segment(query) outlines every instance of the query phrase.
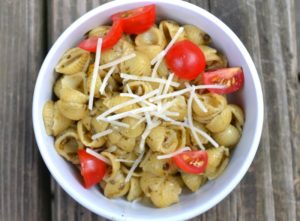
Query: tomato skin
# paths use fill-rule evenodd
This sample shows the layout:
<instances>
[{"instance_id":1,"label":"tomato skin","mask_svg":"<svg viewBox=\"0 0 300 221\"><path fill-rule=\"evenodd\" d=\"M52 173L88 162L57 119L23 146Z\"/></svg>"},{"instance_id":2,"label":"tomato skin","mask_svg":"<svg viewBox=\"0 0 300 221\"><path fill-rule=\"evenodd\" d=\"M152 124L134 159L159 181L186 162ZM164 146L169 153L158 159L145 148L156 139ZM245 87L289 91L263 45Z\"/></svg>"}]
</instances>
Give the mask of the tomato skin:
<instances>
[{"instance_id":1,"label":"tomato skin","mask_svg":"<svg viewBox=\"0 0 300 221\"><path fill-rule=\"evenodd\" d=\"M232 67L230 68L224 68L205 72L202 76L203 83L207 85L208 84L222 84L228 87L221 89L208 89L210 92L220 94L225 94L232 93L238 90L243 86L244 82L244 75L243 71L241 67Z\"/></svg>"},{"instance_id":2,"label":"tomato skin","mask_svg":"<svg viewBox=\"0 0 300 221\"><path fill-rule=\"evenodd\" d=\"M165 57L165 60L167 65L172 72L180 78L182 79L189 80L194 80L200 74L204 71L206 64L204 55L201 49L196 45L192 42L188 40L184 40L174 44L167 53Z\"/></svg>"},{"instance_id":3,"label":"tomato skin","mask_svg":"<svg viewBox=\"0 0 300 221\"><path fill-rule=\"evenodd\" d=\"M122 22L123 31L126 33L131 34L138 34L142 33L146 31L151 27L152 27L155 21L156 17L156 7L154 4L150 5L126 11L123 11L115 14L111 17L113 21L116 21L121 20Z\"/></svg>"},{"instance_id":4,"label":"tomato skin","mask_svg":"<svg viewBox=\"0 0 300 221\"><path fill-rule=\"evenodd\" d=\"M204 172L206 168L208 161L208 155L206 151L198 150L200 151L187 151L175 156L172 158L176 165L182 170L187 173L194 174L200 174ZM199 163L199 165L196 164Z\"/></svg>"},{"instance_id":5,"label":"tomato skin","mask_svg":"<svg viewBox=\"0 0 300 221\"><path fill-rule=\"evenodd\" d=\"M122 22L121 21L117 21L115 22L114 22L111 28L108 33L104 36L102 44L102 50L106 50L111 48L119 41L122 36L123 32L122 26ZM79 47L90 52L96 52L97 46L98 37L97 36L93 36L91 37L83 40L78 44L78 48Z\"/></svg>"},{"instance_id":6,"label":"tomato skin","mask_svg":"<svg viewBox=\"0 0 300 221\"><path fill-rule=\"evenodd\" d=\"M98 183L102 180L105 174L106 170L106 164L102 161L91 155L87 153L84 149L80 149L79 151L78 149L78 154L81 166L81 175L83 176L85 188L89 188Z\"/></svg>"}]
</instances>

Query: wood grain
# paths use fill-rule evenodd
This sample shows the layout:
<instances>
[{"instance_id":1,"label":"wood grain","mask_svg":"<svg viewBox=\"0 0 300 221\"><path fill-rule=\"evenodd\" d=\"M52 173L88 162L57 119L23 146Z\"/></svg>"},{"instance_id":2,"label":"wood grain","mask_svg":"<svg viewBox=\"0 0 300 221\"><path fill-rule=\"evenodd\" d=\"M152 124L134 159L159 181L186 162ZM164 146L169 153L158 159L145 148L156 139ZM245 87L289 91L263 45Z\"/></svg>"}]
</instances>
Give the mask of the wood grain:
<instances>
[{"instance_id":1,"label":"wood grain","mask_svg":"<svg viewBox=\"0 0 300 221\"><path fill-rule=\"evenodd\" d=\"M295 152L297 143L299 143L299 138L296 134L295 126L299 117L299 100L295 95L299 86L297 82L295 32L293 1L271 1L245 1L241 4L240 1L221 1L212 1L212 11L233 29L245 44L253 58L260 75L264 89L265 109L265 117L264 132L262 137L261 144L254 163L240 185L239 197L241 197L237 204L240 205L238 220L299 220L299 216L295 216L299 211L299 206L296 200L294 192L294 181L299 174L296 163L299 165L299 154ZM231 17L230 14L236 18Z\"/></svg>"},{"instance_id":2,"label":"wood grain","mask_svg":"<svg viewBox=\"0 0 300 221\"><path fill-rule=\"evenodd\" d=\"M42 161L35 142L32 128L31 107L34 84L41 63L45 54L45 32L44 5L42 1L36 0L19 1L15 0L1 1L0 6L0 28L1 32L0 39L0 65L1 69L0 74L0 126L1 124L0 136L0 220L6 221L51 220L49 174Z\"/></svg>"},{"instance_id":3,"label":"wood grain","mask_svg":"<svg viewBox=\"0 0 300 221\"><path fill-rule=\"evenodd\" d=\"M288 107L291 129L291 141L293 160L292 164L293 168L293 177L294 193L296 212L296 219L300 221L300 156L300 97L300 81L299 66L300 62L299 58L300 54L299 48L300 50L300 16L299 12L300 8L300 1L296 1L287 6L291 11L291 15L289 19L292 23L290 27L282 26L281 35L284 36L285 32L292 33L296 32L296 36L290 33L289 36L288 41L284 41L282 45L286 48L287 42L291 42L290 50L285 50L285 54L289 54L288 58L295 57L299 59L293 59L291 67L286 66L287 76L287 89ZM292 47L295 51L297 47L298 54L290 53ZM280 8L285 5L279 5ZM297 29L298 31L294 30Z\"/></svg>"},{"instance_id":4,"label":"wood grain","mask_svg":"<svg viewBox=\"0 0 300 221\"><path fill-rule=\"evenodd\" d=\"M85 1L79 0L53 0L55 1L50 0L48 3L48 12L49 24L48 28L49 38L49 47L57 39L64 29L68 27L75 19L79 17L87 11L102 4L110 1L100 0ZM83 207L77 203L69 196L63 191L53 178L52 180L52 192L54 197L52 204L52 221L80 220L95 221L102 221L107 220L98 216L97 216ZM190 2L198 5L204 8L208 9L208 1L191 0Z\"/></svg>"},{"instance_id":5,"label":"wood grain","mask_svg":"<svg viewBox=\"0 0 300 221\"><path fill-rule=\"evenodd\" d=\"M48 38L49 36L48 46L50 47L64 30L76 19L86 12L104 3L110 1L96 0L86 0L88 1L80 0L48 0L47 10L49 20L48 25ZM52 221L69 221L73 220L96 221L105 221L106 219L98 216L94 214L85 208L80 205L69 196L65 192L57 183L52 177L51 179L51 188L53 196L52 207Z\"/></svg>"}]
</instances>

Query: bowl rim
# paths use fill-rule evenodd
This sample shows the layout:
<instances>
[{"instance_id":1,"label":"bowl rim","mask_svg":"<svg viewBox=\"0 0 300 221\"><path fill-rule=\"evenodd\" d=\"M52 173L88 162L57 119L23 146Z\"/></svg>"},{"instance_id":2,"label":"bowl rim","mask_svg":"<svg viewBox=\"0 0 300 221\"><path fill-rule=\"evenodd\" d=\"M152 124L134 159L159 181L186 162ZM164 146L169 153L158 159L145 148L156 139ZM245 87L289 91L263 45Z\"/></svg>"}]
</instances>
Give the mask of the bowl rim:
<instances>
[{"instance_id":1,"label":"bowl rim","mask_svg":"<svg viewBox=\"0 0 300 221\"><path fill-rule=\"evenodd\" d=\"M39 129L41 124L38 116L40 115L38 107L40 105L38 101L39 93L42 89L42 79L46 72L46 68L52 59L54 53L66 39L70 33L74 31L78 26L96 15L113 7L136 3L142 3L146 4L155 3L162 3L171 5L193 11L198 14L201 14L210 20L227 34L238 47L245 59L248 66L254 82L255 91L257 94L257 119L255 127L254 138L250 147L249 153L239 170L235 175L234 179L230 180L220 193L220 194L214 196L205 204L200 207L196 207L192 209L187 210L183 213L174 215L173 220L180 220L189 219L205 212L216 205L228 195L239 183L244 176L251 164L258 148L262 132L264 111L263 96L261 85L255 66L247 50L240 40L230 28L214 15L198 6L181 0L130 0L124 1L120 0L116 0L101 5L89 11L81 16L66 29L55 42L49 51L40 69L36 82L33 96L32 111L33 127L39 151L49 171L62 188L74 199L83 206L95 213L106 218L120 220L138 220L140 219L129 217L129 218L121 216L121 214L113 214L112 212L100 209L79 194L68 182L55 168L55 163L47 155L47 147L43 140L42 131ZM158 218L155 220L163 220L163 218Z\"/></svg>"}]
</instances>

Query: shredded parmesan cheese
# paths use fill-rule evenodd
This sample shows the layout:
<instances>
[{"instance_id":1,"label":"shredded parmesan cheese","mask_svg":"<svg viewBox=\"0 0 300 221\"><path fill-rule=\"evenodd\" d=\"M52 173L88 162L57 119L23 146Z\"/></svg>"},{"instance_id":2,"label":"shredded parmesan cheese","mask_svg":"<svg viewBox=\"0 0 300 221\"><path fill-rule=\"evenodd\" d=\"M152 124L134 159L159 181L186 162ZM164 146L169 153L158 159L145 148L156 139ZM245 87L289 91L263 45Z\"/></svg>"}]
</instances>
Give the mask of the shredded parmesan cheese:
<instances>
[{"instance_id":1,"label":"shredded parmesan cheese","mask_svg":"<svg viewBox=\"0 0 300 221\"><path fill-rule=\"evenodd\" d=\"M128 97L137 98L141 96L135 95L137 94L125 93L120 93L120 96L123 97ZM143 104L145 104L149 106L155 106L155 105L145 100L141 101L139 101Z\"/></svg>"},{"instance_id":2,"label":"shredded parmesan cheese","mask_svg":"<svg viewBox=\"0 0 300 221\"><path fill-rule=\"evenodd\" d=\"M167 53L169 50L174 44L180 35L184 30L184 28L182 27L180 27L174 36L165 49L161 52L154 58L152 59L151 64L151 65L155 64L158 60L162 59Z\"/></svg>"},{"instance_id":3,"label":"shredded parmesan cheese","mask_svg":"<svg viewBox=\"0 0 300 221\"><path fill-rule=\"evenodd\" d=\"M156 77L157 75L157 71L160 65L163 60L163 57L161 57L156 63L153 68L152 72L151 77Z\"/></svg>"},{"instance_id":4,"label":"shredded parmesan cheese","mask_svg":"<svg viewBox=\"0 0 300 221\"><path fill-rule=\"evenodd\" d=\"M159 66L163 60L164 57L172 46L173 46L176 41L181 33L185 30L184 29L183 27L180 27L177 32L167 46L167 47L154 58L152 59L151 64L151 65L155 65L154 66L152 73L152 77L156 77L157 75L157 71L159 67Z\"/></svg>"},{"instance_id":5,"label":"shredded parmesan cheese","mask_svg":"<svg viewBox=\"0 0 300 221\"><path fill-rule=\"evenodd\" d=\"M142 138L146 138L153 128L157 127L161 122L160 121L156 121L152 123L153 124L147 125L149 127L147 128L146 129L142 135Z\"/></svg>"},{"instance_id":6,"label":"shredded parmesan cheese","mask_svg":"<svg viewBox=\"0 0 300 221\"><path fill-rule=\"evenodd\" d=\"M162 83L166 84L167 82L167 80L159 78L150 77L144 76L139 76L131 75L123 73L120 74L121 78L128 80L134 80L145 81L158 83ZM179 87L180 85L179 83L175 82L171 82L171 84L170 85L174 87Z\"/></svg>"},{"instance_id":7,"label":"shredded parmesan cheese","mask_svg":"<svg viewBox=\"0 0 300 221\"><path fill-rule=\"evenodd\" d=\"M177 112L175 112L165 111L165 115L168 116L178 116L181 115Z\"/></svg>"},{"instance_id":8,"label":"shredded parmesan cheese","mask_svg":"<svg viewBox=\"0 0 300 221\"><path fill-rule=\"evenodd\" d=\"M159 111L161 113L163 113L173 106L175 104L176 100L175 99L170 102L166 102Z\"/></svg>"},{"instance_id":9,"label":"shredded parmesan cheese","mask_svg":"<svg viewBox=\"0 0 300 221\"><path fill-rule=\"evenodd\" d=\"M145 152L143 151L136 160L131 168L128 173L125 179L125 183L129 182L131 177L133 176L131 175L135 172L134 171L138 166L140 162L141 162Z\"/></svg>"},{"instance_id":10,"label":"shredded parmesan cheese","mask_svg":"<svg viewBox=\"0 0 300 221\"><path fill-rule=\"evenodd\" d=\"M123 123L124 122L114 121L108 121L110 124L115 126L120 127L129 128L130 127L129 124Z\"/></svg>"},{"instance_id":11,"label":"shredded parmesan cheese","mask_svg":"<svg viewBox=\"0 0 300 221\"><path fill-rule=\"evenodd\" d=\"M109 160L100 154L93 150L89 148L87 148L86 151L87 153L93 156L109 165L111 165L111 164L110 160Z\"/></svg>"},{"instance_id":12,"label":"shredded parmesan cheese","mask_svg":"<svg viewBox=\"0 0 300 221\"><path fill-rule=\"evenodd\" d=\"M158 87L159 91L158 94L155 96L157 96L161 95L163 91L164 85L163 83L160 83L159 88ZM160 99L157 103L158 110L160 110L162 106L162 103Z\"/></svg>"},{"instance_id":13,"label":"shredded parmesan cheese","mask_svg":"<svg viewBox=\"0 0 300 221\"><path fill-rule=\"evenodd\" d=\"M170 73L168 79L167 80L167 84L166 82L165 87L163 91L162 95L167 94L170 87L171 82L172 84L172 80L174 76L174 74L172 73Z\"/></svg>"},{"instance_id":14,"label":"shredded parmesan cheese","mask_svg":"<svg viewBox=\"0 0 300 221\"><path fill-rule=\"evenodd\" d=\"M92 79L89 94L89 98L88 109L91 110L93 109L93 102L95 90L96 85L96 81L98 73L101 55L102 39L103 38L98 38L96 52L96 56L94 66L92 77Z\"/></svg>"},{"instance_id":15,"label":"shredded parmesan cheese","mask_svg":"<svg viewBox=\"0 0 300 221\"><path fill-rule=\"evenodd\" d=\"M219 144L209 135L207 133L196 127L193 127L193 129L194 131L202 136L208 140L213 146L217 148L218 146L219 148ZM163 120L164 118L164 120L169 122L174 125L186 127L186 128L191 129L192 127L187 124L188 123L176 121L172 119L162 115L160 115Z\"/></svg>"},{"instance_id":16,"label":"shredded parmesan cheese","mask_svg":"<svg viewBox=\"0 0 300 221\"><path fill-rule=\"evenodd\" d=\"M227 87L228 86L222 85L213 84L211 85L202 85L192 86L196 89L194 90L209 89L223 89Z\"/></svg>"},{"instance_id":17,"label":"shredded parmesan cheese","mask_svg":"<svg viewBox=\"0 0 300 221\"><path fill-rule=\"evenodd\" d=\"M194 99L196 103L203 112L207 112L207 109L206 108L201 101L194 92L193 96L193 100ZM191 86L188 82L185 82L185 86L188 88L196 89L195 88L195 86Z\"/></svg>"},{"instance_id":18,"label":"shredded parmesan cheese","mask_svg":"<svg viewBox=\"0 0 300 221\"><path fill-rule=\"evenodd\" d=\"M129 85L127 83L126 86L129 94L133 94L133 93Z\"/></svg>"},{"instance_id":19,"label":"shredded parmesan cheese","mask_svg":"<svg viewBox=\"0 0 300 221\"><path fill-rule=\"evenodd\" d=\"M178 96L192 91L192 90L205 89L220 89L224 88L224 85L198 85L193 87L189 87L181 90L175 91L174 92L163 95L157 96L149 99L150 102L152 102L167 98L170 98Z\"/></svg>"},{"instance_id":20,"label":"shredded parmesan cheese","mask_svg":"<svg viewBox=\"0 0 300 221\"><path fill-rule=\"evenodd\" d=\"M146 139L151 132L152 129L156 127L161 123L160 121L156 121L156 122L151 123L153 124L148 124L145 130L142 135L139 147L140 152L143 152L145 148L145 143Z\"/></svg>"},{"instance_id":21,"label":"shredded parmesan cheese","mask_svg":"<svg viewBox=\"0 0 300 221\"><path fill-rule=\"evenodd\" d=\"M145 114L145 117L148 125L151 125L152 123L150 115L147 111Z\"/></svg>"},{"instance_id":22,"label":"shredded parmesan cheese","mask_svg":"<svg viewBox=\"0 0 300 221\"><path fill-rule=\"evenodd\" d=\"M196 103L203 112L208 112L208 111L204 105L198 97L194 94L194 96L193 97Z\"/></svg>"},{"instance_id":23,"label":"shredded parmesan cheese","mask_svg":"<svg viewBox=\"0 0 300 221\"><path fill-rule=\"evenodd\" d=\"M193 127L194 131L198 133L208 140L214 147L219 147L219 144L211 137L205 132L196 127ZM189 128L191 128L190 126Z\"/></svg>"},{"instance_id":24,"label":"shredded parmesan cheese","mask_svg":"<svg viewBox=\"0 0 300 221\"><path fill-rule=\"evenodd\" d=\"M168 122L169 122L174 125L185 127L189 129L191 129L192 127L185 122L176 121L171 118L168 117L162 114L155 112L151 112L151 114L160 118ZM208 134L200 129L196 127L193 127L193 129L195 132L199 134L205 138L215 147L219 147L219 144Z\"/></svg>"},{"instance_id":25,"label":"shredded parmesan cheese","mask_svg":"<svg viewBox=\"0 0 300 221\"><path fill-rule=\"evenodd\" d=\"M127 163L133 163L136 161L132 160L120 159L115 159L115 161Z\"/></svg>"},{"instance_id":26,"label":"shredded parmesan cheese","mask_svg":"<svg viewBox=\"0 0 300 221\"><path fill-rule=\"evenodd\" d=\"M100 94L101 94L103 95L105 91L105 87L107 86L109 78L110 78L114 71L116 67L116 65L112 67L109 71L104 78L99 90Z\"/></svg>"},{"instance_id":27,"label":"shredded parmesan cheese","mask_svg":"<svg viewBox=\"0 0 300 221\"><path fill-rule=\"evenodd\" d=\"M99 133L95 134L91 137L93 141L94 140L95 140L107 135L113 132L113 130L109 129L104 131L103 131Z\"/></svg>"},{"instance_id":28,"label":"shredded parmesan cheese","mask_svg":"<svg viewBox=\"0 0 300 221\"><path fill-rule=\"evenodd\" d=\"M153 65L163 58L164 57L166 53L165 54L165 50L162 51L151 60L151 65Z\"/></svg>"},{"instance_id":29,"label":"shredded parmesan cheese","mask_svg":"<svg viewBox=\"0 0 300 221\"><path fill-rule=\"evenodd\" d=\"M138 97L128 101L115 106L114 106L103 113L96 118L97 120L101 120L102 119L108 115L120 109L129 105L131 105L147 99L157 94L158 90L159 89L156 89L140 97Z\"/></svg>"},{"instance_id":30,"label":"shredded parmesan cheese","mask_svg":"<svg viewBox=\"0 0 300 221\"><path fill-rule=\"evenodd\" d=\"M203 150L205 150L205 149L198 136L195 131L193 124L192 111L192 104L193 98L195 91L195 90L193 87L188 101L188 123L190 127L191 131L191 132L199 147Z\"/></svg>"},{"instance_id":31,"label":"shredded parmesan cheese","mask_svg":"<svg viewBox=\"0 0 300 221\"><path fill-rule=\"evenodd\" d=\"M117 146L113 145L109 147L104 151L109 152L115 152L117 150Z\"/></svg>"},{"instance_id":32,"label":"shredded parmesan cheese","mask_svg":"<svg viewBox=\"0 0 300 221\"><path fill-rule=\"evenodd\" d=\"M143 118L142 116L135 114L130 114L127 116L138 120L139 120Z\"/></svg>"},{"instance_id":33,"label":"shredded parmesan cheese","mask_svg":"<svg viewBox=\"0 0 300 221\"><path fill-rule=\"evenodd\" d=\"M191 148L189 147L184 147L180 149L179 149L176 151L172 153L163 155L158 155L157 158L159 160L171 158L182 153L183 152L191 150Z\"/></svg>"},{"instance_id":34,"label":"shredded parmesan cheese","mask_svg":"<svg viewBox=\"0 0 300 221\"><path fill-rule=\"evenodd\" d=\"M171 124L179 126L184 126L182 127L190 128L190 126L189 126L185 123L173 120L174 119L168 118L172 120L168 120Z\"/></svg>"},{"instance_id":35,"label":"shredded parmesan cheese","mask_svg":"<svg viewBox=\"0 0 300 221\"><path fill-rule=\"evenodd\" d=\"M184 127L188 127L189 129L189 127L186 123L178 121L176 121L173 119L163 114L156 112L151 112L152 115L156 116L156 117L168 122L172 123L172 124Z\"/></svg>"},{"instance_id":36,"label":"shredded parmesan cheese","mask_svg":"<svg viewBox=\"0 0 300 221\"><path fill-rule=\"evenodd\" d=\"M132 129L136 129L136 127L145 121L146 121L146 118L144 117L140 119L139 120L139 121L135 123L132 127Z\"/></svg>"},{"instance_id":37,"label":"shredded parmesan cheese","mask_svg":"<svg viewBox=\"0 0 300 221\"><path fill-rule=\"evenodd\" d=\"M177 32L172 39L165 49L164 50L166 55L169 50L174 44L180 35L184 30L184 27L180 27Z\"/></svg>"},{"instance_id":38,"label":"shredded parmesan cheese","mask_svg":"<svg viewBox=\"0 0 300 221\"><path fill-rule=\"evenodd\" d=\"M154 98L149 99L150 102L153 102L167 98L170 98L178 96L186 93L191 91L191 89L190 88L186 88L181 90L180 90L170 93L154 97Z\"/></svg>"},{"instance_id":39,"label":"shredded parmesan cheese","mask_svg":"<svg viewBox=\"0 0 300 221\"><path fill-rule=\"evenodd\" d=\"M129 128L130 127L129 124L123 123L124 122L114 121L109 121L105 118L104 118L100 120L102 120L102 121L110 123L112 126L116 127L120 127Z\"/></svg>"},{"instance_id":40,"label":"shredded parmesan cheese","mask_svg":"<svg viewBox=\"0 0 300 221\"><path fill-rule=\"evenodd\" d=\"M184 82L185 87L187 88L191 88L191 86L188 82Z\"/></svg>"},{"instance_id":41,"label":"shredded parmesan cheese","mask_svg":"<svg viewBox=\"0 0 300 221\"><path fill-rule=\"evenodd\" d=\"M113 61L106 64L100 66L99 68L102 69L106 69L110 67L115 66L127 60L134 58L136 55L135 53L131 53L133 54L126 55Z\"/></svg>"},{"instance_id":42,"label":"shredded parmesan cheese","mask_svg":"<svg viewBox=\"0 0 300 221\"><path fill-rule=\"evenodd\" d=\"M130 116L128 115L143 113L155 110L156 108L157 107L152 107L152 106L150 107L145 107L139 108L129 111L118 114L111 116L107 117L106 120L110 122L111 121L113 121L123 118Z\"/></svg>"}]
</instances>

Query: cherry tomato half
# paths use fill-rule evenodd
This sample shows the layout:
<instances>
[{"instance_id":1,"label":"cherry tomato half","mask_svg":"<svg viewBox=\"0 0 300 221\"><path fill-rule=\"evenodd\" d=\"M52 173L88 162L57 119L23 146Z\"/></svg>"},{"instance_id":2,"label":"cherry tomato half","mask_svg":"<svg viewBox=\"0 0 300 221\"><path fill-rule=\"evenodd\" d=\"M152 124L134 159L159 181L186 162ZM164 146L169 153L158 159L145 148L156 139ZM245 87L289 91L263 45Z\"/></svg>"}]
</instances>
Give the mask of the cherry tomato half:
<instances>
[{"instance_id":1,"label":"cherry tomato half","mask_svg":"<svg viewBox=\"0 0 300 221\"><path fill-rule=\"evenodd\" d=\"M122 22L123 31L126 33L131 34L138 34L142 33L146 31L154 24L156 16L156 7L154 4L150 5L130 10L117 13L111 16L113 21L121 20Z\"/></svg>"},{"instance_id":2,"label":"cherry tomato half","mask_svg":"<svg viewBox=\"0 0 300 221\"><path fill-rule=\"evenodd\" d=\"M206 64L204 55L200 48L192 42L188 40L184 40L174 44L167 53L165 57L165 60L167 65L172 72L180 78L183 79L188 80L192 80L194 79L200 74L204 71L205 67Z\"/></svg>"},{"instance_id":3,"label":"cherry tomato half","mask_svg":"<svg viewBox=\"0 0 300 221\"><path fill-rule=\"evenodd\" d=\"M208 155L206 151L198 150L200 151L187 151L173 157L173 160L177 166L178 167L185 172L192 174L200 174L204 172L206 168L208 161Z\"/></svg>"},{"instance_id":4,"label":"cherry tomato half","mask_svg":"<svg viewBox=\"0 0 300 221\"><path fill-rule=\"evenodd\" d=\"M111 48L117 43L122 36L123 32L122 28L122 24L121 21L117 21L115 22L114 22L111 28L108 33L104 36L102 44L102 50L110 49ZM79 47L85 50L92 52L96 52L97 46L98 37L96 36L92 36L92 37L85 39L80 42L78 46Z\"/></svg>"},{"instance_id":5,"label":"cherry tomato half","mask_svg":"<svg viewBox=\"0 0 300 221\"><path fill-rule=\"evenodd\" d=\"M105 174L106 170L106 165L104 162L89 154L83 149L79 149L81 150L78 150L78 154L80 162L81 168L81 175L83 176L85 188L89 188L98 183L102 180Z\"/></svg>"},{"instance_id":6,"label":"cherry tomato half","mask_svg":"<svg viewBox=\"0 0 300 221\"><path fill-rule=\"evenodd\" d=\"M220 89L208 89L210 92L220 94L226 94L234 92L238 90L243 86L244 82L244 76L242 68L238 67L232 67L230 68L224 68L211 71L210 71L203 73L202 78L204 84L221 84L225 86L226 86L226 88Z\"/></svg>"}]
</instances>

